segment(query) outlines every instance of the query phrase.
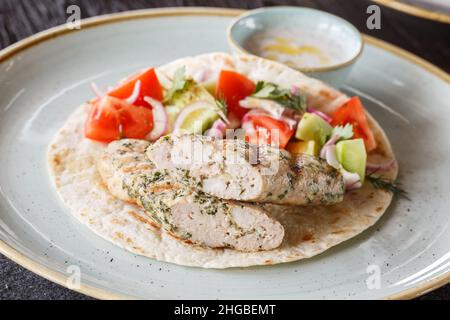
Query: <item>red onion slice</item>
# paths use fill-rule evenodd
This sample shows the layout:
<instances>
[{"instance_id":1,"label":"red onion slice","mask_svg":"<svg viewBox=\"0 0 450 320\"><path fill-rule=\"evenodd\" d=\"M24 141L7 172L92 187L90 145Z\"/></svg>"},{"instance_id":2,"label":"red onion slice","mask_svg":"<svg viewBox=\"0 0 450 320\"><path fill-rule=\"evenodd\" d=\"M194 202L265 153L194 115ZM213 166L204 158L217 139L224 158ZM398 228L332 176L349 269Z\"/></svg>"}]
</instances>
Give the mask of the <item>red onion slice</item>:
<instances>
[{"instance_id":1,"label":"red onion slice","mask_svg":"<svg viewBox=\"0 0 450 320\"><path fill-rule=\"evenodd\" d=\"M341 169L341 172L343 176L346 190L351 190L356 189L362 187L362 184L359 175L356 173L352 173L347 171L343 169Z\"/></svg>"},{"instance_id":2,"label":"red onion slice","mask_svg":"<svg viewBox=\"0 0 450 320\"><path fill-rule=\"evenodd\" d=\"M252 97L248 97L244 99L239 101L239 105L244 108L249 109L255 110L256 109L263 110L269 113L273 118L278 119L283 115L284 111L285 108L277 103L273 101L265 99Z\"/></svg>"},{"instance_id":3,"label":"red onion slice","mask_svg":"<svg viewBox=\"0 0 450 320\"><path fill-rule=\"evenodd\" d=\"M224 133L226 129L226 127L227 127L225 123L222 119L219 119L217 120L213 123L212 128L218 129L220 131Z\"/></svg>"},{"instance_id":4,"label":"red onion slice","mask_svg":"<svg viewBox=\"0 0 450 320\"><path fill-rule=\"evenodd\" d=\"M331 145L326 147L325 156L325 158L328 164L336 169L339 169L340 167L339 161L337 159L336 151L336 147L335 145Z\"/></svg>"},{"instance_id":5,"label":"red onion slice","mask_svg":"<svg viewBox=\"0 0 450 320\"><path fill-rule=\"evenodd\" d=\"M95 120L99 120L103 110L106 102L108 98L106 95L99 100L97 109L94 111L96 112L94 116L94 118Z\"/></svg>"},{"instance_id":6,"label":"red onion slice","mask_svg":"<svg viewBox=\"0 0 450 320\"><path fill-rule=\"evenodd\" d=\"M250 117L252 114L255 115L265 115L269 114L266 111L262 110L254 109L247 113L242 119L241 128L246 136L255 136L257 132L256 131L255 125L253 121L252 121Z\"/></svg>"},{"instance_id":7,"label":"red onion slice","mask_svg":"<svg viewBox=\"0 0 450 320\"><path fill-rule=\"evenodd\" d=\"M199 83L203 83L207 81L211 78L212 72L212 70L208 68L204 67L202 68L192 76L195 82Z\"/></svg>"},{"instance_id":8,"label":"red onion slice","mask_svg":"<svg viewBox=\"0 0 450 320\"><path fill-rule=\"evenodd\" d=\"M311 113L316 115L320 117L328 123L331 123L332 119L331 117L320 111L316 109L308 107L307 110L308 113Z\"/></svg>"},{"instance_id":9,"label":"red onion slice","mask_svg":"<svg viewBox=\"0 0 450 320\"><path fill-rule=\"evenodd\" d=\"M258 98L248 97L239 102L240 106L244 108L251 109L251 111L256 110L263 111L267 115L277 120L283 120L292 130L297 124L298 120L292 118L296 115L290 111L273 101Z\"/></svg>"},{"instance_id":10,"label":"red onion slice","mask_svg":"<svg viewBox=\"0 0 450 320\"><path fill-rule=\"evenodd\" d=\"M325 144L322 148L320 153L320 157L324 159L326 158L326 152L328 147L330 146L334 146L336 143L340 138L340 136L338 135L333 135Z\"/></svg>"},{"instance_id":11,"label":"red onion slice","mask_svg":"<svg viewBox=\"0 0 450 320\"><path fill-rule=\"evenodd\" d=\"M148 102L152 107L154 125L152 131L146 136L146 140L152 141L156 141L160 137L166 133L168 126L168 117L165 109L162 103L150 97L144 97L144 101Z\"/></svg>"},{"instance_id":12,"label":"red onion slice","mask_svg":"<svg viewBox=\"0 0 450 320\"><path fill-rule=\"evenodd\" d=\"M99 88L95 82L91 82L91 84L90 85L92 90L97 97L101 99L102 98L107 94L105 93L101 90Z\"/></svg>"},{"instance_id":13,"label":"red onion slice","mask_svg":"<svg viewBox=\"0 0 450 320\"><path fill-rule=\"evenodd\" d=\"M394 168L395 168L396 164L396 160L392 160L385 163L379 164L367 163L366 166L366 172L370 173L379 172L385 172L389 171Z\"/></svg>"},{"instance_id":14,"label":"red onion slice","mask_svg":"<svg viewBox=\"0 0 450 320\"><path fill-rule=\"evenodd\" d=\"M243 125L246 122L251 121L251 117L254 116L269 116L270 114L266 110L260 109L252 109L244 115L241 121Z\"/></svg>"},{"instance_id":15,"label":"red onion slice","mask_svg":"<svg viewBox=\"0 0 450 320\"><path fill-rule=\"evenodd\" d=\"M215 121L210 129L208 129L205 133L206 136L214 137L220 139L224 137L226 129L226 125L222 119L219 119Z\"/></svg>"},{"instance_id":16,"label":"red onion slice","mask_svg":"<svg viewBox=\"0 0 450 320\"><path fill-rule=\"evenodd\" d=\"M253 121L249 120L245 121L243 121L242 124L241 128L246 132L250 132L252 130L256 130L254 129L254 125Z\"/></svg>"},{"instance_id":17,"label":"red onion slice","mask_svg":"<svg viewBox=\"0 0 450 320\"><path fill-rule=\"evenodd\" d=\"M215 128L209 128L205 133L206 136L212 137L218 139L222 139L223 137L223 132Z\"/></svg>"},{"instance_id":18,"label":"red onion slice","mask_svg":"<svg viewBox=\"0 0 450 320\"><path fill-rule=\"evenodd\" d=\"M139 80L138 79L135 83L131 96L124 100L130 104L134 104L139 96L141 89L141 81Z\"/></svg>"},{"instance_id":19,"label":"red onion slice","mask_svg":"<svg viewBox=\"0 0 450 320\"><path fill-rule=\"evenodd\" d=\"M296 86L297 85L292 85L291 87L291 91L290 89L292 95L299 95L301 92L300 87Z\"/></svg>"}]
</instances>

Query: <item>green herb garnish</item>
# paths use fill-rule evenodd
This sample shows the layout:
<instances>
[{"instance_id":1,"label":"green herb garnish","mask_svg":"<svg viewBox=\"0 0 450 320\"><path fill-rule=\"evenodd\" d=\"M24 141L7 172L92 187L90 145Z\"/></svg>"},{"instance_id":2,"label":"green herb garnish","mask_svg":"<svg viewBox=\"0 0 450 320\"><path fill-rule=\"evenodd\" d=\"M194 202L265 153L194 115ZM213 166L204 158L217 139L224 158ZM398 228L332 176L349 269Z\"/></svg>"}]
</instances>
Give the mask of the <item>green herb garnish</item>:
<instances>
[{"instance_id":1,"label":"green herb garnish","mask_svg":"<svg viewBox=\"0 0 450 320\"><path fill-rule=\"evenodd\" d=\"M344 126L338 126L334 127L332 132L331 136L336 135L340 137L340 139L345 140L352 138L354 133L353 132L353 127L351 124L347 124Z\"/></svg>"},{"instance_id":2,"label":"green herb garnish","mask_svg":"<svg viewBox=\"0 0 450 320\"><path fill-rule=\"evenodd\" d=\"M225 116L227 115L227 111L228 109L226 100L222 97L219 98L215 100L216 104L219 109Z\"/></svg>"},{"instance_id":3,"label":"green herb garnish","mask_svg":"<svg viewBox=\"0 0 450 320\"><path fill-rule=\"evenodd\" d=\"M400 183L384 178L378 176L374 176L372 172L371 174L367 175L366 178L376 189L381 189L390 192L395 196L399 196L404 198L408 200L412 200L409 197L407 192L403 189L402 188Z\"/></svg>"},{"instance_id":4,"label":"green herb garnish","mask_svg":"<svg viewBox=\"0 0 450 320\"><path fill-rule=\"evenodd\" d=\"M303 113L306 109L306 99L304 95L296 95L292 94L289 90L280 88L279 86L275 84L262 81L258 81L257 83L255 92L252 95L252 97L271 100L276 102L283 106Z\"/></svg>"},{"instance_id":5,"label":"green herb garnish","mask_svg":"<svg viewBox=\"0 0 450 320\"><path fill-rule=\"evenodd\" d=\"M182 237L184 238L182 239L188 239L192 238L192 234L188 232L185 232Z\"/></svg>"},{"instance_id":6,"label":"green herb garnish","mask_svg":"<svg viewBox=\"0 0 450 320\"><path fill-rule=\"evenodd\" d=\"M167 93L164 100L164 103L168 103L173 100L176 95L185 91L194 81L191 77L186 77L185 73L186 71L185 66L181 67L175 71L173 80L172 85L170 89Z\"/></svg>"}]
</instances>

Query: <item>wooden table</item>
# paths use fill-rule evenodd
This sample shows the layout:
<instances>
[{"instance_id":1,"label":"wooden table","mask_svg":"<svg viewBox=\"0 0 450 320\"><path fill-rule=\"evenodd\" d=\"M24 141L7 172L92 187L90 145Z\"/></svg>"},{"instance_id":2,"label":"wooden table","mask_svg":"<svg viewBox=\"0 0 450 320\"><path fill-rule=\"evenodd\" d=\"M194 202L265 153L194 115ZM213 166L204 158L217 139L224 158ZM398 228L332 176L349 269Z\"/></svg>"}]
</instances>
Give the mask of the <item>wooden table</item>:
<instances>
[{"instance_id":1,"label":"wooden table","mask_svg":"<svg viewBox=\"0 0 450 320\"><path fill-rule=\"evenodd\" d=\"M381 13L381 30L368 30L366 26L367 15L366 8L373 3L367 0L302 0L297 1L255 0L251 1L223 0L202 1L198 0L179 0L171 1L149 0L71 0L0 0L0 49L37 32L67 22L66 8L72 4L77 4L81 9L83 18L109 13L144 8L176 6L206 6L244 8L249 9L263 6L282 5L298 5L321 9L342 17L354 24L362 32L380 38L405 49L433 63L446 71L450 73L450 25L442 24L414 17L382 7ZM88 297L78 294L46 280L28 271L0 255L0 299L87 299ZM423 296L419 299L450 299L450 284Z\"/></svg>"}]
</instances>

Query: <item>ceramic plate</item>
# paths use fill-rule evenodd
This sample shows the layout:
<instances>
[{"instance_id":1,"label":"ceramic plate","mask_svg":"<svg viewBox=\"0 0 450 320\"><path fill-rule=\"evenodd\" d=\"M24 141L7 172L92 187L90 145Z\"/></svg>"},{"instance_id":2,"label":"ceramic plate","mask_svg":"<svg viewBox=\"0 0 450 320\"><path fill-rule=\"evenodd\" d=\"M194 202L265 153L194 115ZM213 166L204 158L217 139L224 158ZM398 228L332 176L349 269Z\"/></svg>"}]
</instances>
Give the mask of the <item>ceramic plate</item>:
<instances>
[{"instance_id":1,"label":"ceramic plate","mask_svg":"<svg viewBox=\"0 0 450 320\"><path fill-rule=\"evenodd\" d=\"M78 291L100 298L134 297L141 298L191 298L195 299L238 298L360 298L413 297L450 281L450 232L449 228L450 186L450 141L449 137L450 108L449 76L431 65L401 50L369 37L365 37L365 49L344 89L348 93L362 95L365 105L382 125L392 142L400 164L400 178L412 200L396 199L379 223L359 236L311 259L282 265L222 270L210 270L184 267L152 260L131 254L103 240L73 218L59 199L49 180L46 162L46 150L51 139L73 110L93 96L88 83L110 84L140 68L166 63L180 57L212 51L229 51L225 32L228 25L239 12L234 10L178 9L139 11L85 20L80 31L72 31L62 27L50 30L18 43L0 53L0 245L0 250L10 258L39 274L63 285L75 284L67 280L74 272L73 266L80 267L82 280ZM374 280L373 275L379 275L379 288Z\"/></svg>"},{"instance_id":2,"label":"ceramic plate","mask_svg":"<svg viewBox=\"0 0 450 320\"><path fill-rule=\"evenodd\" d=\"M395 10L401 11L408 14L431 20L450 24L450 2L447 0L373 0L373 1L389 7Z\"/></svg>"}]
</instances>

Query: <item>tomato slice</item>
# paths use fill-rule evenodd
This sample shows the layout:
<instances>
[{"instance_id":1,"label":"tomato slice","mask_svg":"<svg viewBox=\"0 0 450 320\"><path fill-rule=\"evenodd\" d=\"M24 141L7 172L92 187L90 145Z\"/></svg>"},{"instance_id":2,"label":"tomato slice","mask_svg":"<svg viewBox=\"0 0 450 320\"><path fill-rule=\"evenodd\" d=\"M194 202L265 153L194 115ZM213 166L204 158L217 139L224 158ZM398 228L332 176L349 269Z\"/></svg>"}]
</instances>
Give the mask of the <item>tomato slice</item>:
<instances>
[{"instance_id":1,"label":"tomato slice","mask_svg":"<svg viewBox=\"0 0 450 320\"><path fill-rule=\"evenodd\" d=\"M227 104L229 112L235 114L240 120L249 110L240 106L239 101L254 93L256 89L256 85L249 79L243 75L239 73L233 71L227 70L221 70L215 92L217 98L224 98Z\"/></svg>"},{"instance_id":2,"label":"tomato slice","mask_svg":"<svg viewBox=\"0 0 450 320\"><path fill-rule=\"evenodd\" d=\"M120 123L119 118L117 112L114 108L103 108L102 105L107 98L106 98L94 100L96 101L92 104L89 115L85 124L85 136L90 139L105 142L109 142L115 140L120 139L120 133L119 129Z\"/></svg>"},{"instance_id":3,"label":"tomato slice","mask_svg":"<svg viewBox=\"0 0 450 320\"><path fill-rule=\"evenodd\" d=\"M109 96L121 99L126 99L132 95L136 83L139 79L141 82L141 88L140 93L136 101L133 105L149 107L149 105L144 99L145 95L151 97L159 101L163 101L163 91L156 74L154 68L150 68L139 72L131 76L126 79L115 88L108 92L108 96Z\"/></svg>"},{"instance_id":4,"label":"tomato slice","mask_svg":"<svg viewBox=\"0 0 450 320\"><path fill-rule=\"evenodd\" d=\"M354 134L353 138L363 138L367 152L375 149L377 145L374 135L368 123L366 115L365 110L358 96L356 96L347 101L347 102L337 109L336 109L332 115L332 122L331 122L333 126L340 125L344 125L348 123L352 125Z\"/></svg>"},{"instance_id":5,"label":"tomato slice","mask_svg":"<svg viewBox=\"0 0 450 320\"><path fill-rule=\"evenodd\" d=\"M87 120L85 124L85 136L90 139L108 143L123 138L143 139L153 129L153 120L152 111L145 107L131 105L117 98L107 96L95 102L92 106Z\"/></svg>"},{"instance_id":6,"label":"tomato slice","mask_svg":"<svg viewBox=\"0 0 450 320\"><path fill-rule=\"evenodd\" d=\"M246 141L255 144L271 144L279 147L280 148L285 148L285 147L294 133L294 128L292 128L284 121L275 119L269 116L263 115L252 115L247 117L248 121L252 124L252 130L246 131Z\"/></svg>"}]
</instances>

